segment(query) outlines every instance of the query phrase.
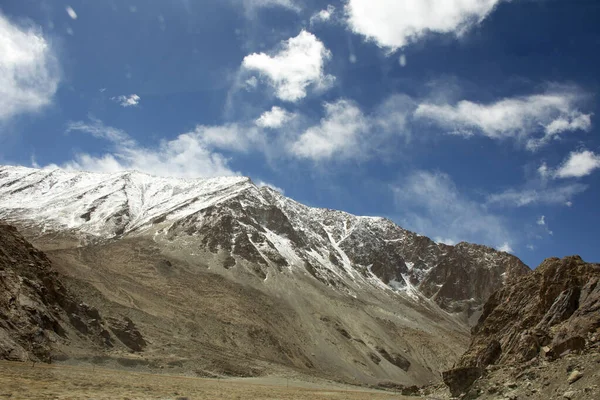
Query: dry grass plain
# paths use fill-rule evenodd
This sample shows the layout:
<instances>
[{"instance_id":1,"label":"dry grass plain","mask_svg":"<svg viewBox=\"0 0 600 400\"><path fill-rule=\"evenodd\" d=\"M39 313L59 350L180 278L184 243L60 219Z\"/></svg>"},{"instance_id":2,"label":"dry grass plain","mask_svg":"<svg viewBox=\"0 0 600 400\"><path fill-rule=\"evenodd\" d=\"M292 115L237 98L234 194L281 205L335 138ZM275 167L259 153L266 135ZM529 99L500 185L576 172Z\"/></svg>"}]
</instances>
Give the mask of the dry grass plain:
<instances>
[{"instance_id":1,"label":"dry grass plain","mask_svg":"<svg viewBox=\"0 0 600 400\"><path fill-rule=\"evenodd\" d=\"M38 364L10 362L0 361L0 399L149 399L196 400L239 399L243 400L266 399L278 400L361 399L409 399L397 394L365 390L333 384L329 385L290 380L288 388L286 380L253 379L249 380L209 379L181 376L162 375L96 368L85 366L45 365Z\"/></svg>"}]
</instances>

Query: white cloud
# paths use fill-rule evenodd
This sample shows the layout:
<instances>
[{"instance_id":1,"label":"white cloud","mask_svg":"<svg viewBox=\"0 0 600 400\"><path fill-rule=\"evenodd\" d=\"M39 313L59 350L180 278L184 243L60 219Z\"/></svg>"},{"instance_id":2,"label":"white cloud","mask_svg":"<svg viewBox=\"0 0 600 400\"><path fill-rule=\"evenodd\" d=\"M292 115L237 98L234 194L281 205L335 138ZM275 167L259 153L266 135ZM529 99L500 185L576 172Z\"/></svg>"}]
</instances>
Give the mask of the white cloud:
<instances>
[{"instance_id":1,"label":"white cloud","mask_svg":"<svg viewBox=\"0 0 600 400\"><path fill-rule=\"evenodd\" d=\"M537 225L544 226L546 225L545 216L543 215L536 221Z\"/></svg>"},{"instance_id":2,"label":"white cloud","mask_svg":"<svg viewBox=\"0 0 600 400\"><path fill-rule=\"evenodd\" d=\"M248 78L245 82L246 89L249 90L255 89L258 85L258 80L255 76L251 76L253 77Z\"/></svg>"},{"instance_id":3,"label":"white cloud","mask_svg":"<svg viewBox=\"0 0 600 400\"><path fill-rule=\"evenodd\" d=\"M50 44L42 34L40 30L32 26L18 26L10 22L5 16L0 13L0 121L8 119L19 114L38 111L51 103L59 83L58 63L51 48Z\"/></svg>"},{"instance_id":4,"label":"white cloud","mask_svg":"<svg viewBox=\"0 0 600 400\"><path fill-rule=\"evenodd\" d=\"M578 130L589 131L591 128L591 114L579 114L570 119L564 117L556 119L546 126L546 133L550 135L555 135L567 131L573 131Z\"/></svg>"},{"instance_id":5,"label":"white cloud","mask_svg":"<svg viewBox=\"0 0 600 400\"><path fill-rule=\"evenodd\" d=\"M248 126L236 123L212 126L198 125L191 134L203 144L211 148L233 151L242 153L248 151L256 146L264 143L263 138L262 131L254 126Z\"/></svg>"},{"instance_id":6,"label":"white cloud","mask_svg":"<svg viewBox=\"0 0 600 400\"><path fill-rule=\"evenodd\" d=\"M485 19L501 0L404 0L381 0L377 1L367 0L348 0L345 9L347 16L347 23L352 31L374 41L378 46L394 50L422 38L430 32L441 33L454 33L458 35Z\"/></svg>"},{"instance_id":7,"label":"white cloud","mask_svg":"<svg viewBox=\"0 0 600 400\"><path fill-rule=\"evenodd\" d=\"M271 55L263 53L253 53L243 58L242 67L250 71L258 71L262 76L266 77L273 88L277 97L285 101L295 102L305 97L309 86L322 90L331 86L336 77L324 74L324 67L327 60L331 58L331 53L317 37L311 33L304 30L297 36L289 39L282 43L282 48L277 52Z\"/></svg>"},{"instance_id":8,"label":"white cloud","mask_svg":"<svg viewBox=\"0 0 600 400\"><path fill-rule=\"evenodd\" d=\"M110 99L118 103L123 107L128 107L137 106L139 103L141 99L137 94L132 94L128 96L124 95L113 97Z\"/></svg>"},{"instance_id":9,"label":"white cloud","mask_svg":"<svg viewBox=\"0 0 600 400\"><path fill-rule=\"evenodd\" d=\"M455 243L462 241L468 241L496 246L510 245L513 236L502 218L489 212L486 207L462 194L448 175L443 173L424 171L415 171L407 176L404 181L392 187L398 209L403 212L403 220L401 225L420 233L436 238L436 242Z\"/></svg>"},{"instance_id":10,"label":"white cloud","mask_svg":"<svg viewBox=\"0 0 600 400\"><path fill-rule=\"evenodd\" d=\"M499 251L510 253L514 252L512 248L507 241L497 248L498 252Z\"/></svg>"},{"instance_id":11,"label":"white cloud","mask_svg":"<svg viewBox=\"0 0 600 400\"><path fill-rule=\"evenodd\" d=\"M522 207L540 204L555 205L562 205L571 202L573 197L585 191L589 186L581 184L570 184L566 185L553 187L528 188L519 190L515 189L510 189L500 193L492 194L487 197L488 204L501 206Z\"/></svg>"},{"instance_id":12,"label":"white cloud","mask_svg":"<svg viewBox=\"0 0 600 400\"><path fill-rule=\"evenodd\" d=\"M545 162L543 162L537 170L541 178L545 180L546 179L551 175L551 172L549 168Z\"/></svg>"},{"instance_id":13,"label":"white cloud","mask_svg":"<svg viewBox=\"0 0 600 400\"><path fill-rule=\"evenodd\" d=\"M457 244L458 243L454 240L448 238L436 237L433 240L438 243L449 245L451 245L452 246Z\"/></svg>"},{"instance_id":14,"label":"white cloud","mask_svg":"<svg viewBox=\"0 0 600 400\"><path fill-rule=\"evenodd\" d=\"M529 250L533 251L535 250L535 246L531 244L529 244L526 246Z\"/></svg>"},{"instance_id":15,"label":"white cloud","mask_svg":"<svg viewBox=\"0 0 600 400\"><path fill-rule=\"evenodd\" d=\"M571 152L569 156L557 170L554 177L561 178L580 178L591 174L596 169L600 168L600 156L588 150Z\"/></svg>"},{"instance_id":16,"label":"white cloud","mask_svg":"<svg viewBox=\"0 0 600 400\"><path fill-rule=\"evenodd\" d=\"M324 103L325 117L316 125L309 128L291 145L290 150L292 154L298 157L316 160L329 159L335 156L339 159L352 158L364 151L360 144L361 138L367 131L369 124L359 107L355 104L347 100L339 100L334 103Z\"/></svg>"},{"instance_id":17,"label":"white cloud","mask_svg":"<svg viewBox=\"0 0 600 400\"><path fill-rule=\"evenodd\" d=\"M66 9L67 14L68 14L71 19L76 20L78 17L75 11L74 10L71 6L67 6Z\"/></svg>"},{"instance_id":18,"label":"white cloud","mask_svg":"<svg viewBox=\"0 0 600 400\"><path fill-rule=\"evenodd\" d=\"M407 64L407 59L405 54L401 54L399 58L399 64L401 67L405 67Z\"/></svg>"},{"instance_id":19,"label":"white cloud","mask_svg":"<svg viewBox=\"0 0 600 400\"><path fill-rule=\"evenodd\" d=\"M310 25L316 24L317 23L326 22L330 20L333 15L335 11L335 7L332 5L328 5L326 9L321 10L318 12L312 15L310 19Z\"/></svg>"},{"instance_id":20,"label":"white cloud","mask_svg":"<svg viewBox=\"0 0 600 400\"><path fill-rule=\"evenodd\" d=\"M371 114L365 115L355 102L345 99L340 99L331 103L324 103L325 114L319 123L308 128L288 146L288 152L297 157L317 161L333 159L339 160L354 159L367 159L378 153L385 153L391 137L404 137L407 141L410 136L407 128L409 116L415 105L409 97L401 95L395 95L389 97L375 109Z\"/></svg>"},{"instance_id":21,"label":"white cloud","mask_svg":"<svg viewBox=\"0 0 600 400\"><path fill-rule=\"evenodd\" d=\"M268 187L282 194L286 194L285 193L284 189L281 188L270 183L266 182L262 180L258 180L255 184L259 187Z\"/></svg>"},{"instance_id":22,"label":"white cloud","mask_svg":"<svg viewBox=\"0 0 600 400\"><path fill-rule=\"evenodd\" d=\"M100 121L95 120L91 123L77 122L69 124L68 131L88 133L98 138L106 140L114 147L111 152L98 156L82 153L76 154L75 159L62 165L61 168L102 172L115 172L125 170L137 170L159 176L172 176L188 178L238 175L228 167L228 160L220 154L214 152L202 141L202 137L195 132L185 133L172 140L164 140L155 148L142 146L123 131L103 125Z\"/></svg>"},{"instance_id":23,"label":"white cloud","mask_svg":"<svg viewBox=\"0 0 600 400\"><path fill-rule=\"evenodd\" d=\"M508 98L489 104L482 104L464 100L454 105L425 103L419 105L415 113L415 117L429 120L453 134L468 136L479 134L494 139L500 139L513 138L525 144L526 148L533 151L547 144L561 133L568 131L582 130L587 131L591 128L591 114L584 114L578 109L578 105L586 95L573 88L563 88L556 91L522 97Z\"/></svg>"},{"instance_id":24,"label":"white cloud","mask_svg":"<svg viewBox=\"0 0 600 400\"><path fill-rule=\"evenodd\" d=\"M264 112L255 122L259 127L268 128L278 128L282 127L285 123L294 118L294 114L289 112L282 108L275 106L273 106L270 111Z\"/></svg>"}]
</instances>

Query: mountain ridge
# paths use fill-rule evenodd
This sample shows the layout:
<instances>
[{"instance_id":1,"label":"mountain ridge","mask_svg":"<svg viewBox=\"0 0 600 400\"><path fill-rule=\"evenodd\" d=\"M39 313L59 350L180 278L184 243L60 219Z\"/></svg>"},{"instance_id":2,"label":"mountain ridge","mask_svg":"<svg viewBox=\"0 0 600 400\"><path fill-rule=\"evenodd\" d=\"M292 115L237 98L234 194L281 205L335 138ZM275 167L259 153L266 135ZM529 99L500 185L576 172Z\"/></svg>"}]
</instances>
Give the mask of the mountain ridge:
<instances>
[{"instance_id":1,"label":"mountain ridge","mask_svg":"<svg viewBox=\"0 0 600 400\"><path fill-rule=\"evenodd\" d=\"M324 282L343 282L347 279L361 280L412 295L423 294L445 309L454 312L466 311L468 317L473 316L496 287L528 271L527 267L515 257L486 246L462 242L454 246L437 243L426 237L409 231L382 217L352 215L343 211L305 206L268 187L258 187L247 177L237 177L189 179L155 177L135 171L127 171L108 174L0 166L0 217L10 221L32 225L41 231L72 231L97 239L113 239L118 237L152 235L156 241L166 237L202 235L204 244L214 252L227 248L233 255L226 263L235 264L235 257L241 257L262 265L259 275L265 278L269 266L302 265L314 277Z\"/></svg>"}]
</instances>

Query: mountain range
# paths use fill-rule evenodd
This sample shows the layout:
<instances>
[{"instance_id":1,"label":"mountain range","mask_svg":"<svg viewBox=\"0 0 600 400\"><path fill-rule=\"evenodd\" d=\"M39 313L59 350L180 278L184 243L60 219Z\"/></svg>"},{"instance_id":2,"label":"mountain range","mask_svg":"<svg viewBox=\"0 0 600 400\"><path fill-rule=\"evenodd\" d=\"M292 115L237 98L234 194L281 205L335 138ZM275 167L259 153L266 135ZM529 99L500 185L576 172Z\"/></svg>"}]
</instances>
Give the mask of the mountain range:
<instances>
[{"instance_id":1,"label":"mountain range","mask_svg":"<svg viewBox=\"0 0 600 400\"><path fill-rule=\"evenodd\" d=\"M72 362L94 362L146 369L165 369L207 376L235 375L250 376L285 370L359 383L375 384L390 381L406 386L441 381L440 371L451 368L469 345L469 330L477 321L487 300L497 290L510 285L531 271L517 257L488 247L464 242L451 247L407 230L382 217L356 216L340 211L305 206L268 187L259 187L246 177L183 179L156 177L132 171L109 174L0 166L0 220L15 226L34 247L42 251L67 294L86 305L51 316L59 324L77 328L77 322L93 328L49 330L49 343L57 343L42 356L24 348L12 354ZM10 336L15 328L0 326Z\"/></svg>"}]
</instances>

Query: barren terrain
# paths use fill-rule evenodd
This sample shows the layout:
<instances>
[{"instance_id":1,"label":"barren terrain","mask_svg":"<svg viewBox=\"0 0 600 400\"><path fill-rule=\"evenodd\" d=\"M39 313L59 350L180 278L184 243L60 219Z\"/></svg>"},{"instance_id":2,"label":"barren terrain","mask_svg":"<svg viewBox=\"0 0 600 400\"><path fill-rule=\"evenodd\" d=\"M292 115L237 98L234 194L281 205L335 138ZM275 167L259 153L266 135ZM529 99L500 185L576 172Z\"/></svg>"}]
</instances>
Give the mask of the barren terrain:
<instances>
[{"instance_id":1,"label":"barren terrain","mask_svg":"<svg viewBox=\"0 0 600 400\"><path fill-rule=\"evenodd\" d=\"M281 379L254 379L242 380L220 379L207 379L183 376L161 375L77 366L52 365L24 363L0 361L0 398L17 399L180 399L188 399L300 399L402 399L406 397L391 393L365 390L331 383L306 382L291 380Z\"/></svg>"}]
</instances>

